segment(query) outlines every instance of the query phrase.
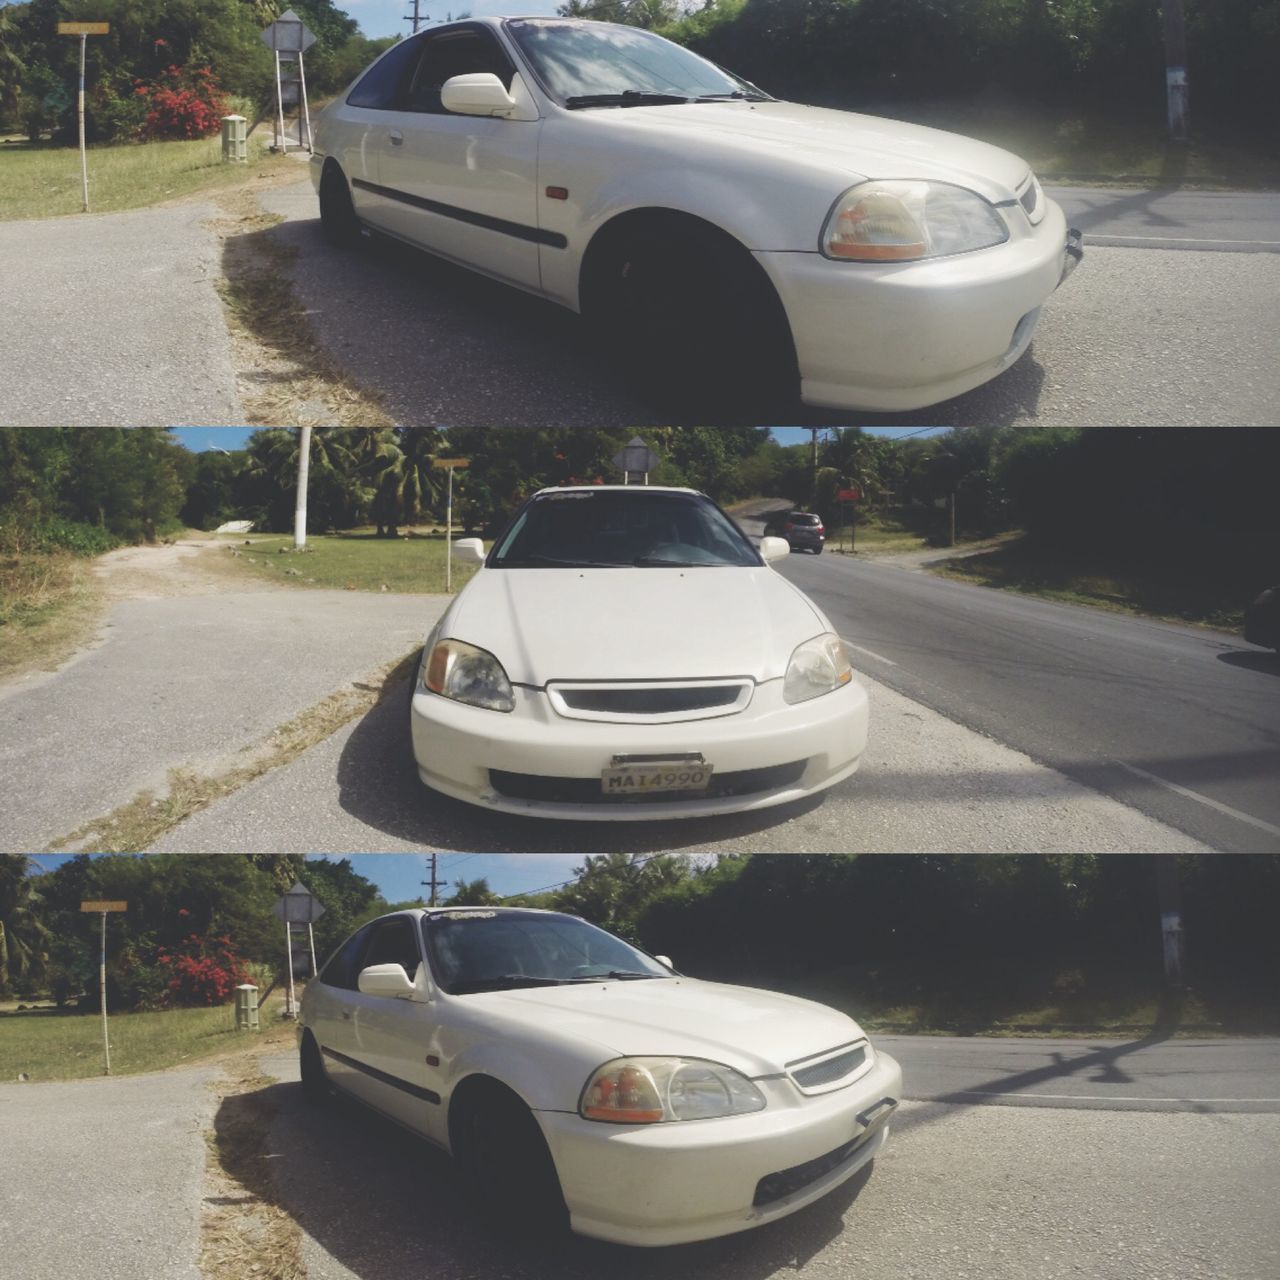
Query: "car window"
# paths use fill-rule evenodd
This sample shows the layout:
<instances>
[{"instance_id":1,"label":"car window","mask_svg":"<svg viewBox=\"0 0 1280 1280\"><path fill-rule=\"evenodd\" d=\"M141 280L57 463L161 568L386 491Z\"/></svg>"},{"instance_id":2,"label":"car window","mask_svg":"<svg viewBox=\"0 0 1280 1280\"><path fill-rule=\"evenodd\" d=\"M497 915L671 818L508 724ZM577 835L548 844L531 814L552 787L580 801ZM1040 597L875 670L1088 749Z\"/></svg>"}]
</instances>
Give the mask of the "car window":
<instances>
[{"instance_id":1,"label":"car window","mask_svg":"<svg viewBox=\"0 0 1280 1280\"><path fill-rule=\"evenodd\" d=\"M369 943L373 926L365 926L350 937L329 960L320 974L320 981L326 985L356 991L358 974L363 965L362 958Z\"/></svg>"},{"instance_id":2,"label":"car window","mask_svg":"<svg viewBox=\"0 0 1280 1280\"><path fill-rule=\"evenodd\" d=\"M761 561L745 536L709 499L695 494L645 490L637 487L625 492L615 489L554 491L534 498L519 514L508 531L496 542L490 565L497 568L667 567L758 566Z\"/></svg>"},{"instance_id":3,"label":"car window","mask_svg":"<svg viewBox=\"0 0 1280 1280\"><path fill-rule=\"evenodd\" d=\"M392 47L367 70L347 96L347 104L354 107L387 110L394 109L397 90L421 52L422 41L426 38L420 35L403 40Z\"/></svg>"},{"instance_id":4,"label":"car window","mask_svg":"<svg viewBox=\"0 0 1280 1280\"><path fill-rule=\"evenodd\" d=\"M615 973L648 978L671 977L670 971L613 935L574 917L550 914L545 916L496 911L423 917L423 932L437 982L449 993L462 994L510 986L585 982L604 979Z\"/></svg>"},{"instance_id":5,"label":"car window","mask_svg":"<svg viewBox=\"0 0 1280 1280\"><path fill-rule=\"evenodd\" d=\"M401 109L417 112L442 113L441 90L445 82L454 76L487 72L496 75L509 91L514 71L514 67L494 36L482 27L434 34L424 40L420 57L409 78L400 101Z\"/></svg>"},{"instance_id":6,"label":"car window","mask_svg":"<svg viewBox=\"0 0 1280 1280\"><path fill-rule=\"evenodd\" d=\"M407 917L401 916L377 922L373 925L370 944L361 964L362 968L384 964L400 964L411 979L416 972L420 957L412 921Z\"/></svg>"},{"instance_id":7,"label":"car window","mask_svg":"<svg viewBox=\"0 0 1280 1280\"><path fill-rule=\"evenodd\" d=\"M505 26L545 87L562 101L583 96L632 92L668 94L692 98L707 96L763 96L758 89L682 47L643 30L609 23L524 19L510 19Z\"/></svg>"}]
</instances>

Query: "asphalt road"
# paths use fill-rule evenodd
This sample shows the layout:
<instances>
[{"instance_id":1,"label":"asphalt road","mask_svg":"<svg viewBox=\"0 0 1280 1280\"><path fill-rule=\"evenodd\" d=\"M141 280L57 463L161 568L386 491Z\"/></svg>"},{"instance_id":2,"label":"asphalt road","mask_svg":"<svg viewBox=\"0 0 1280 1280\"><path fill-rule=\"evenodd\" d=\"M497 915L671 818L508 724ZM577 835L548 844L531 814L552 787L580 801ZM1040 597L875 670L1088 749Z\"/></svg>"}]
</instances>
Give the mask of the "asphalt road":
<instances>
[{"instance_id":1,"label":"asphalt road","mask_svg":"<svg viewBox=\"0 0 1280 1280\"><path fill-rule=\"evenodd\" d=\"M906 571L896 566L828 554L790 556L779 569L815 599L854 648L862 670L921 704L1225 852L1280 851L1280 659L1227 634L1046 601Z\"/></svg>"},{"instance_id":2,"label":"asphalt road","mask_svg":"<svg viewBox=\"0 0 1280 1280\"><path fill-rule=\"evenodd\" d=\"M204 1175L204 1132L211 1124L216 1106L206 1086L217 1071L211 1066L164 1073L41 1084L0 1083L0 1269L12 1280L202 1280L198 1266L200 1217Z\"/></svg>"},{"instance_id":3,"label":"asphalt road","mask_svg":"<svg viewBox=\"0 0 1280 1280\"><path fill-rule=\"evenodd\" d=\"M447 1158L353 1105L334 1103L320 1124L299 1098L293 1057L268 1059L280 1107L271 1135L279 1200L303 1228L303 1255L310 1280L393 1280L425 1270L442 1280L502 1276L515 1280L591 1280L606 1274L621 1280L658 1280L674 1275L696 1275L714 1280L896 1280L981 1277L985 1280L1057 1280L1065 1277L1270 1280L1280 1262L1280 1221L1273 1209L1280 1186L1280 1116L1186 1107L1179 1096L1157 1107L970 1105L969 1099L934 1100L935 1086L916 1087L916 1075L975 1082L1008 1077L1011 1065L1052 1063L1052 1052L1078 1063L1099 1057L1094 1045L1057 1042L1052 1050L1019 1051L1009 1040L930 1041L919 1048L900 1038L891 1046L903 1059L907 1095L874 1170L793 1216L752 1232L694 1245L647 1252L573 1238L557 1246L505 1239L478 1223L461 1199ZM1204 1046L1205 1063L1189 1081L1222 1097L1252 1083L1235 1065L1251 1047L1222 1042ZM1107 1048L1110 1059L1147 1089L1182 1049L1173 1045ZM1275 1041L1248 1059L1276 1069ZM916 1065L957 1053L955 1068Z\"/></svg>"},{"instance_id":4,"label":"asphalt road","mask_svg":"<svg viewBox=\"0 0 1280 1280\"><path fill-rule=\"evenodd\" d=\"M1245 247L1261 236L1280 242L1280 197L1242 193L1161 193L1077 188L1067 194L1073 217L1107 236L1046 305L1032 348L1009 372L969 394L909 415L797 412L797 423L1099 425L1272 425L1280 420L1280 253L1216 253L1224 237ZM322 346L364 384L381 393L398 422L429 424L563 426L628 426L651 421L683 421L679 407L649 404L640 389L625 386L595 358L580 320L562 309L388 241L370 241L357 253L336 252L321 241L315 197L306 183L265 192L262 202L288 220L266 234L297 250L293 282ZM1173 240L1137 240L1152 228L1176 230ZM1214 240L1212 248L1178 248L1199 239Z\"/></svg>"},{"instance_id":5,"label":"asphalt road","mask_svg":"<svg viewBox=\"0 0 1280 1280\"><path fill-rule=\"evenodd\" d=\"M221 271L214 237L202 224L217 212L210 203L190 203L110 214L0 222L0 265L5 301L0 310L0 348L5 354L0 391L0 426L76 426L199 425L243 420L221 302L214 287Z\"/></svg>"},{"instance_id":6,"label":"asphalt road","mask_svg":"<svg viewBox=\"0 0 1280 1280\"><path fill-rule=\"evenodd\" d=\"M295 589L125 600L113 606L102 629L103 641L60 670L0 687L0 848L33 852L130 800L142 789L163 790L172 767L211 772L341 686L360 680L419 644L443 608L444 597Z\"/></svg>"}]
</instances>

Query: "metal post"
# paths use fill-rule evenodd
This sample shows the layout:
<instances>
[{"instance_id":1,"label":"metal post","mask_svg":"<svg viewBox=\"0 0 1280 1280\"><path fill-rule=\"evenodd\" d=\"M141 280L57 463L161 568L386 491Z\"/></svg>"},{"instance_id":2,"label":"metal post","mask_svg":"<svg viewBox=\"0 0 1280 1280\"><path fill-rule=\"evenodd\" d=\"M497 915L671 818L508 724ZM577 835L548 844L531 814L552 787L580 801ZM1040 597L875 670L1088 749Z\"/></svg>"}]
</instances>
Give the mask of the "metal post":
<instances>
[{"instance_id":1,"label":"metal post","mask_svg":"<svg viewBox=\"0 0 1280 1280\"><path fill-rule=\"evenodd\" d=\"M453 476L454 468L450 465L447 469L447 508L446 531L446 593L451 593L451 548L452 526L452 502Z\"/></svg>"},{"instance_id":2,"label":"metal post","mask_svg":"<svg viewBox=\"0 0 1280 1280\"><path fill-rule=\"evenodd\" d=\"M313 154L312 138L306 89L303 54L299 50L298 57L300 84L300 91L302 102L303 117L305 121L306 139L306 146L309 154Z\"/></svg>"},{"instance_id":3,"label":"metal post","mask_svg":"<svg viewBox=\"0 0 1280 1280\"><path fill-rule=\"evenodd\" d=\"M309 473L309 459L312 427L301 427L300 431L298 481L295 515L294 542L295 549L304 548L306 541L307 492Z\"/></svg>"},{"instance_id":4,"label":"metal post","mask_svg":"<svg viewBox=\"0 0 1280 1280\"><path fill-rule=\"evenodd\" d=\"M296 1006L293 967L291 932L291 924L286 917L286 937L288 981L288 991L286 1012L285 1016L291 1018L296 1017Z\"/></svg>"},{"instance_id":5,"label":"metal post","mask_svg":"<svg viewBox=\"0 0 1280 1280\"><path fill-rule=\"evenodd\" d=\"M100 981L100 1000L103 1035L103 1042L105 1066L104 1075L111 1076L111 1069L107 1014L106 979L106 967L105 963L107 911L102 911L101 916Z\"/></svg>"},{"instance_id":6,"label":"metal post","mask_svg":"<svg viewBox=\"0 0 1280 1280\"><path fill-rule=\"evenodd\" d=\"M953 489L949 495L949 546L954 547L956 543L956 493Z\"/></svg>"},{"instance_id":7,"label":"metal post","mask_svg":"<svg viewBox=\"0 0 1280 1280\"><path fill-rule=\"evenodd\" d=\"M311 921L308 921L308 936L311 964L311 976L315 977L318 971L317 966L314 939L313 927Z\"/></svg>"},{"instance_id":8,"label":"metal post","mask_svg":"<svg viewBox=\"0 0 1280 1280\"><path fill-rule=\"evenodd\" d=\"M277 120L280 151L287 152L287 135L285 131L285 125L282 86L281 79L281 63L279 49L274 50L278 114Z\"/></svg>"},{"instance_id":9,"label":"metal post","mask_svg":"<svg viewBox=\"0 0 1280 1280\"><path fill-rule=\"evenodd\" d=\"M1182 0L1162 0L1163 29L1165 49L1168 123L1170 139L1181 144L1188 142L1189 124L1189 90L1186 66L1186 33Z\"/></svg>"},{"instance_id":10,"label":"metal post","mask_svg":"<svg viewBox=\"0 0 1280 1280\"><path fill-rule=\"evenodd\" d=\"M78 100L78 117L79 139L82 173L82 211L87 213L89 209L85 119L85 86L87 34L80 33L80 50Z\"/></svg>"},{"instance_id":11,"label":"metal post","mask_svg":"<svg viewBox=\"0 0 1280 1280\"><path fill-rule=\"evenodd\" d=\"M1158 854L1156 868L1158 897L1161 920L1164 972L1167 985L1174 988L1182 987L1184 979L1182 908L1176 855Z\"/></svg>"}]
</instances>

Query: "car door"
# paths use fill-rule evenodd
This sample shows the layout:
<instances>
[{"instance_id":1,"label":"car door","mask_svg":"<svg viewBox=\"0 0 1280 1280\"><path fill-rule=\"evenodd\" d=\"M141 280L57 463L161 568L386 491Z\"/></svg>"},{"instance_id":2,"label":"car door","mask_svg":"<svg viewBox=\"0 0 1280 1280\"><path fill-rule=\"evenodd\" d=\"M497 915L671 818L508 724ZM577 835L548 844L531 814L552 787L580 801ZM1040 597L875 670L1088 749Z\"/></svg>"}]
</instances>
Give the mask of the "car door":
<instances>
[{"instance_id":1,"label":"car door","mask_svg":"<svg viewBox=\"0 0 1280 1280\"><path fill-rule=\"evenodd\" d=\"M535 290L540 288L539 246L543 238L537 227L537 152L541 121L508 53L491 30L480 24L453 27L419 37L419 55L405 68L392 111L379 113L379 133L371 140L377 155L377 200L361 208L362 214L379 227L426 249L496 277ZM441 86L454 75L494 73L522 105L521 118L480 117L449 113L441 103Z\"/></svg>"},{"instance_id":2,"label":"car door","mask_svg":"<svg viewBox=\"0 0 1280 1280\"><path fill-rule=\"evenodd\" d=\"M353 999L353 1058L359 1078L351 1081L352 1092L400 1123L439 1141L443 1140L439 1063L430 1062L434 1027L434 1005L424 1000L370 995L357 991ZM402 914L374 922L369 946L363 957L363 967L386 964L400 964L411 979L417 975L422 959L414 917ZM419 982L420 992L428 988Z\"/></svg>"},{"instance_id":3,"label":"car door","mask_svg":"<svg viewBox=\"0 0 1280 1280\"><path fill-rule=\"evenodd\" d=\"M360 1074L351 1064L355 1050L355 1006L358 999L357 978L372 935L372 924L357 931L334 954L308 989L306 996L306 1021L320 1048L325 1069L331 1081L348 1092L354 1092Z\"/></svg>"}]
</instances>

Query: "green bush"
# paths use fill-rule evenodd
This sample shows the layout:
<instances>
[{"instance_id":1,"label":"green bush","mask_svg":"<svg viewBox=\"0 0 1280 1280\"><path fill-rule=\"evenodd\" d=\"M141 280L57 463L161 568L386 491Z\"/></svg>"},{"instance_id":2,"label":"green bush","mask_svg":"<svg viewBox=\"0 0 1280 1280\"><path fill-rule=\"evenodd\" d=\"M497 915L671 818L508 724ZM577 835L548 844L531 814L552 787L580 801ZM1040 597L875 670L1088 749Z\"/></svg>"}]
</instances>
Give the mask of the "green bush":
<instances>
[{"instance_id":1,"label":"green bush","mask_svg":"<svg viewBox=\"0 0 1280 1280\"><path fill-rule=\"evenodd\" d=\"M94 556L102 554L120 545L120 540L108 530L98 526L57 517L51 517L36 523L28 529L29 540L28 545L31 550L42 552L65 550L81 556Z\"/></svg>"}]
</instances>

